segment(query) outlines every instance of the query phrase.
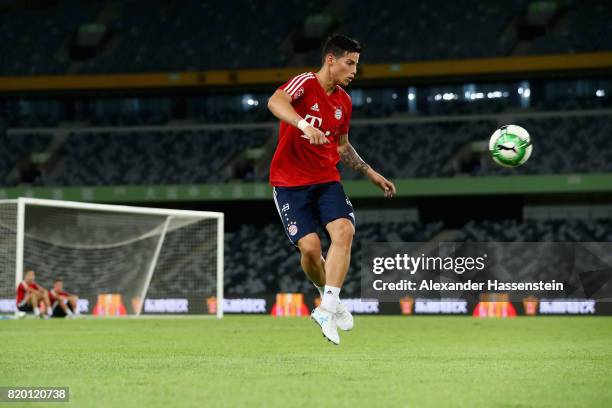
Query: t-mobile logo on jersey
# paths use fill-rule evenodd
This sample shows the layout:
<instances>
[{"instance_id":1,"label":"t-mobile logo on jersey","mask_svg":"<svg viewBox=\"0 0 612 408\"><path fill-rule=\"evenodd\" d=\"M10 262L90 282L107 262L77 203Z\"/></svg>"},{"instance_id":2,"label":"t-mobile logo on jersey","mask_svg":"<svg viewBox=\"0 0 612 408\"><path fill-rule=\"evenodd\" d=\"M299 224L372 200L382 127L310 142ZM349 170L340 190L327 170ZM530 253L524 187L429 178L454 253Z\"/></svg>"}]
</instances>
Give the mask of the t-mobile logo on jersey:
<instances>
[{"instance_id":1,"label":"t-mobile logo on jersey","mask_svg":"<svg viewBox=\"0 0 612 408\"><path fill-rule=\"evenodd\" d=\"M321 118L307 114L304 118L312 127L319 128L320 130L322 123L322 118ZM325 136L329 136L331 132L327 131L323 133ZM310 139L309 137L304 134L300 136L306 139Z\"/></svg>"},{"instance_id":2,"label":"t-mobile logo on jersey","mask_svg":"<svg viewBox=\"0 0 612 408\"><path fill-rule=\"evenodd\" d=\"M316 128L320 128L322 124L322 118L310 115L311 114L306 114L304 118L310 125Z\"/></svg>"}]
</instances>

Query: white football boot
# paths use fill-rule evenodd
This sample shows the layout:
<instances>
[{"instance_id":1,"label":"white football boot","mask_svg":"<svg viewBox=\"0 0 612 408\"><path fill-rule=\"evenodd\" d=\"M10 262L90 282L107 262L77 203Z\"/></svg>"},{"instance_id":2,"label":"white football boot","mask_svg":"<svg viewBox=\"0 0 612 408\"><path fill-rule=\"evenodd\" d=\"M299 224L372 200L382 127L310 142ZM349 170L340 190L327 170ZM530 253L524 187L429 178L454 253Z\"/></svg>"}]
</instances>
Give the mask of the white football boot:
<instances>
[{"instance_id":1,"label":"white football boot","mask_svg":"<svg viewBox=\"0 0 612 408\"><path fill-rule=\"evenodd\" d=\"M344 331L348 331L354 328L354 320L352 315L342 303L338 301L336 309L336 313L334 315L336 319L336 323L338 328Z\"/></svg>"},{"instance_id":2,"label":"white football boot","mask_svg":"<svg viewBox=\"0 0 612 408\"><path fill-rule=\"evenodd\" d=\"M336 320L334 314L324 309L320 306L312 310L311 319L321 327L322 335L335 345L339 345L340 339L338 334Z\"/></svg>"}]
</instances>

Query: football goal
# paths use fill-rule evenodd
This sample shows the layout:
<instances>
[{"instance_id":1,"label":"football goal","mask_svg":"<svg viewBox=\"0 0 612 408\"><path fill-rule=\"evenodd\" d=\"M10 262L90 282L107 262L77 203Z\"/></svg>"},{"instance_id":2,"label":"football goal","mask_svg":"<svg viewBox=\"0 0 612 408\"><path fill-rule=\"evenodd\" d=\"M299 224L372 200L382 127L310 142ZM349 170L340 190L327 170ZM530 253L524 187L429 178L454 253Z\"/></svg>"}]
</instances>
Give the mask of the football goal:
<instances>
[{"instance_id":1,"label":"football goal","mask_svg":"<svg viewBox=\"0 0 612 408\"><path fill-rule=\"evenodd\" d=\"M0 298L6 303L15 299L15 290L27 271L34 270L38 284L50 290L55 279L62 278L65 290L79 296L81 312L96 315L140 315L144 313L166 313L223 315L223 289L224 213L164 209L28 198L20 198L13 200L0 200Z\"/></svg>"}]
</instances>

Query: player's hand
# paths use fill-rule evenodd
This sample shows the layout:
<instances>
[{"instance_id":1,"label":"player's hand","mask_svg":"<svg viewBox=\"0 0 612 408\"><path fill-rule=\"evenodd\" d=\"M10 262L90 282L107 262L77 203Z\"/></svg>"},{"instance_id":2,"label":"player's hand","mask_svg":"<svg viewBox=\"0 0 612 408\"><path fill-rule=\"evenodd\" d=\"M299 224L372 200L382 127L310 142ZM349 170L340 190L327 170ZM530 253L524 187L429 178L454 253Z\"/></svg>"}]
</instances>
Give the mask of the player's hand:
<instances>
[{"instance_id":1,"label":"player's hand","mask_svg":"<svg viewBox=\"0 0 612 408\"><path fill-rule=\"evenodd\" d=\"M395 185L380 174L370 168L367 175L371 182L380 188L384 192L384 196L388 198L393 197L396 193L396 189Z\"/></svg>"},{"instance_id":2,"label":"player's hand","mask_svg":"<svg viewBox=\"0 0 612 408\"><path fill-rule=\"evenodd\" d=\"M312 126L308 126L304 128L304 134L302 137L309 139L311 145L320 145L325 144L330 142L329 140L322 131Z\"/></svg>"}]
</instances>

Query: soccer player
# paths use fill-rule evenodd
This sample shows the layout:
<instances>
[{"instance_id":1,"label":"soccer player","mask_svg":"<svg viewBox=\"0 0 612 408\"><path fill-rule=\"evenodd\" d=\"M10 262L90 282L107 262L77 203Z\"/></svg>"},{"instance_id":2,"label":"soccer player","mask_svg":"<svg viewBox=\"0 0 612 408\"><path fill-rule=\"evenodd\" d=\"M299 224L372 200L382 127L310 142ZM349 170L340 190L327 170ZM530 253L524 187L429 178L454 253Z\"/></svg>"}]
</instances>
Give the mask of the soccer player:
<instances>
[{"instance_id":1,"label":"soccer player","mask_svg":"<svg viewBox=\"0 0 612 408\"><path fill-rule=\"evenodd\" d=\"M78 296L69 293L63 290L63 282L61 278L55 278L53 288L49 292L49 296L53 317L72 317L79 314L77 306L78 300Z\"/></svg>"},{"instance_id":2,"label":"soccer player","mask_svg":"<svg viewBox=\"0 0 612 408\"><path fill-rule=\"evenodd\" d=\"M347 166L363 174L384 192L385 197L392 197L396 192L395 185L373 169L358 155L348 139L348 132L352 109L351 99L341 86L348 86L355 76L362 46L357 41L341 35L334 35L328 39L323 48L321 69L316 73L308 72L296 76L277 89L268 102L268 109L281 121L278 144L271 163L270 177L275 203L288 238L299 249L303 270L319 291L323 302L311 313L311 318L320 325L323 335L334 344L339 344L340 340L337 329L348 330L353 329L353 318L339 300L339 294L349 267L352 241L355 231L355 219L353 208L342 187L337 165L340 160ZM326 259L322 257L321 243L316 231L316 223L325 228L331 240Z\"/></svg>"},{"instance_id":3,"label":"soccer player","mask_svg":"<svg viewBox=\"0 0 612 408\"><path fill-rule=\"evenodd\" d=\"M35 272L32 270L28 270L25 275L24 280L17 286L16 301L17 309L22 312L34 312L36 317L40 317L41 314L39 306L41 302L46 306L46 310L50 312L50 303L48 291L35 283ZM42 317L46 317L48 316L42 313Z\"/></svg>"}]
</instances>

